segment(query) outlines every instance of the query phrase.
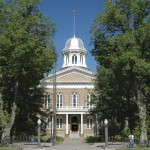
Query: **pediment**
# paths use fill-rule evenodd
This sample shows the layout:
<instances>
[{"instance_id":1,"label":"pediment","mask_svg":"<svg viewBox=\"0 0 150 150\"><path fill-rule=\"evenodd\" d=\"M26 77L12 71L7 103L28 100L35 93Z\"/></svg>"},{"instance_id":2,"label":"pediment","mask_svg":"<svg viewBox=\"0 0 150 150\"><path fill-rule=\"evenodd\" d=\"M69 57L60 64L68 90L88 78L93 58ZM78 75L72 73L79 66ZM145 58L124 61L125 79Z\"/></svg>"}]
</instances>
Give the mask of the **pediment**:
<instances>
[{"instance_id":1,"label":"pediment","mask_svg":"<svg viewBox=\"0 0 150 150\"><path fill-rule=\"evenodd\" d=\"M58 75L56 79L57 81L58 82L92 82L93 78L90 76L83 74L79 72L69 72L67 73L59 76Z\"/></svg>"},{"instance_id":2,"label":"pediment","mask_svg":"<svg viewBox=\"0 0 150 150\"><path fill-rule=\"evenodd\" d=\"M86 84L86 82L90 83L88 82L93 82L94 77L94 73L88 70L81 68L75 67L72 67L68 68L61 70L56 73L56 82L62 83L63 81L63 83L72 82L85 82ZM53 75L51 74L52 75L48 75L50 76L46 78L47 82L52 82L53 80Z\"/></svg>"}]
</instances>

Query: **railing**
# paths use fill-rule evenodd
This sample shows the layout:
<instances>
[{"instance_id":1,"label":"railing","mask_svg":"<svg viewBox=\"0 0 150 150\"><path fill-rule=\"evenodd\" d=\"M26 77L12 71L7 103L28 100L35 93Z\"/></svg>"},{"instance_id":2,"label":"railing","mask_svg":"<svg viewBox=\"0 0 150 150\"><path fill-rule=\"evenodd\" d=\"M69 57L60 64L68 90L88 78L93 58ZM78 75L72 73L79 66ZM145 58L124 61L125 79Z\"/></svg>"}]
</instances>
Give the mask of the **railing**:
<instances>
[{"instance_id":1,"label":"railing","mask_svg":"<svg viewBox=\"0 0 150 150\"><path fill-rule=\"evenodd\" d=\"M62 106L55 108L58 110L83 110L84 111L85 110L86 111L95 107L91 106L87 106L89 107L85 106Z\"/></svg>"},{"instance_id":2,"label":"railing","mask_svg":"<svg viewBox=\"0 0 150 150\"><path fill-rule=\"evenodd\" d=\"M92 106L88 107L84 106L61 106L56 108L63 108L67 109L65 108L70 109L80 109L87 108L89 108L87 109L92 108Z\"/></svg>"},{"instance_id":3,"label":"railing","mask_svg":"<svg viewBox=\"0 0 150 150\"><path fill-rule=\"evenodd\" d=\"M56 109L92 109L96 106L92 105L90 106L56 106ZM53 106L49 106L51 107L44 107L45 110L47 110L47 109L52 112L53 110Z\"/></svg>"},{"instance_id":4,"label":"railing","mask_svg":"<svg viewBox=\"0 0 150 150\"><path fill-rule=\"evenodd\" d=\"M59 111L65 111L69 110L76 111L88 111L89 109L93 109L94 108L93 104L92 106L56 106L56 110ZM53 106L52 106L48 108L43 108L46 110L50 110L48 111L53 112Z\"/></svg>"}]
</instances>

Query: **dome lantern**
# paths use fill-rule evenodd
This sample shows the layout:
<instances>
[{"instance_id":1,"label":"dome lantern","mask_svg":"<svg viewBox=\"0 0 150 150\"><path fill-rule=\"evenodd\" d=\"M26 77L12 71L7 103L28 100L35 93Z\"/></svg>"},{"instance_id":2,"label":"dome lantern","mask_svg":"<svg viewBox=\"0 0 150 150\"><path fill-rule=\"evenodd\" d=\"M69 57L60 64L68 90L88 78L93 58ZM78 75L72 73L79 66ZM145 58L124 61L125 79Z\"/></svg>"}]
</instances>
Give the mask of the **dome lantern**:
<instances>
[{"instance_id":1,"label":"dome lantern","mask_svg":"<svg viewBox=\"0 0 150 150\"><path fill-rule=\"evenodd\" d=\"M65 47L62 52L62 53L64 57L64 62L62 67L68 67L73 66L86 67L87 69L86 60L86 56L87 52L85 48L84 49L84 44L82 40L80 38L76 38L75 36L71 38L69 38L66 42Z\"/></svg>"}]
</instances>

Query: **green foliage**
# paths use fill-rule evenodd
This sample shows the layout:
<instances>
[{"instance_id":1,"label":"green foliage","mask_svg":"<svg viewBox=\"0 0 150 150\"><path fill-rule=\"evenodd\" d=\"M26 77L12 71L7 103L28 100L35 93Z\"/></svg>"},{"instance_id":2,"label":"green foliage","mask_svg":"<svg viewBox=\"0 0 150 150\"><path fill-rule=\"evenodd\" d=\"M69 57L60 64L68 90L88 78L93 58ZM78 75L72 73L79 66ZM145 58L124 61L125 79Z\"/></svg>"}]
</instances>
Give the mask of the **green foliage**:
<instances>
[{"instance_id":1,"label":"green foliage","mask_svg":"<svg viewBox=\"0 0 150 150\"><path fill-rule=\"evenodd\" d=\"M0 112L0 127L1 129L5 127L6 126L10 119L10 115L5 111L4 112Z\"/></svg>"},{"instance_id":2,"label":"green foliage","mask_svg":"<svg viewBox=\"0 0 150 150\"><path fill-rule=\"evenodd\" d=\"M92 143L101 142L102 140L100 137L88 136L85 138L85 141L88 143Z\"/></svg>"},{"instance_id":3,"label":"green foliage","mask_svg":"<svg viewBox=\"0 0 150 150\"><path fill-rule=\"evenodd\" d=\"M120 135L115 135L114 138L118 141L120 141L122 138L122 136Z\"/></svg>"},{"instance_id":4,"label":"green foliage","mask_svg":"<svg viewBox=\"0 0 150 150\"><path fill-rule=\"evenodd\" d=\"M44 74L49 72L53 67L56 60L56 55L55 48L53 44L53 38L55 31L55 24L46 16L41 13L39 9L39 5L40 0L9 0L11 1L2 0L0 3L0 52L0 87L2 95L2 99L4 100L4 110L11 114L12 103L16 103L17 107L17 117L15 121L15 125L14 129L18 131L17 134L23 130L29 130L25 127L30 119L34 122L35 127L37 120L37 114L44 115L41 109L43 102L42 100L44 89L38 85L40 85L40 80L44 79Z\"/></svg>"},{"instance_id":5,"label":"green foliage","mask_svg":"<svg viewBox=\"0 0 150 150\"><path fill-rule=\"evenodd\" d=\"M47 136L41 136L41 142L50 142L50 140L51 138ZM56 143L62 143L64 140L64 138L59 136L56 136ZM33 136L37 142L37 136L35 137Z\"/></svg>"},{"instance_id":6,"label":"green foliage","mask_svg":"<svg viewBox=\"0 0 150 150\"><path fill-rule=\"evenodd\" d=\"M123 138L128 138L130 134L130 129L128 128L124 128L121 132L121 134Z\"/></svg>"},{"instance_id":7,"label":"green foliage","mask_svg":"<svg viewBox=\"0 0 150 150\"><path fill-rule=\"evenodd\" d=\"M64 140L64 138L59 136L56 136L56 142L58 143L62 143Z\"/></svg>"},{"instance_id":8,"label":"green foliage","mask_svg":"<svg viewBox=\"0 0 150 150\"><path fill-rule=\"evenodd\" d=\"M41 138L41 142L47 142L50 138L47 136L42 136Z\"/></svg>"},{"instance_id":9,"label":"green foliage","mask_svg":"<svg viewBox=\"0 0 150 150\"><path fill-rule=\"evenodd\" d=\"M0 150L21 150L21 148L16 148L4 147L0 147Z\"/></svg>"},{"instance_id":10,"label":"green foliage","mask_svg":"<svg viewBox=\"0 0 150 150\"><path fill-rule=\"evenodd\" d=\"M139 139L140 135L140 130L139 126L136 126L134 129L134 135L136 139Z\"/></svg>"},{"instance_id":11,"label":"green foliage","mask_svg":"<svg viewBox=\"0 0 150 150\"><path fill-rule=\"evenodd\" d=\"M113 124L120 123L119 131L123 130L125 126L125 122L126 118L129 118L129 127L131 130L139 124L139 120L142 128L143 124L145 121L146 115L140 110L144 110L146 106L149 109L145 104L149 104L150 84L150 47L149 43L150 39L150 0L145 0L141 1L141 0L132 1L128 0L125 1L121 0L107 0L105 3L105 10L102 14L98 14L93 25L91 29L92 35L92 42L94 46L93 50L91 52L97 61L99 65L97 68L97 71L95 83L95 102L96 106L95 111L99 114L101 119L109 118L110 120L117 121ZM142 130L145 130L144 126Z\"/></svg>"}]
</instances>

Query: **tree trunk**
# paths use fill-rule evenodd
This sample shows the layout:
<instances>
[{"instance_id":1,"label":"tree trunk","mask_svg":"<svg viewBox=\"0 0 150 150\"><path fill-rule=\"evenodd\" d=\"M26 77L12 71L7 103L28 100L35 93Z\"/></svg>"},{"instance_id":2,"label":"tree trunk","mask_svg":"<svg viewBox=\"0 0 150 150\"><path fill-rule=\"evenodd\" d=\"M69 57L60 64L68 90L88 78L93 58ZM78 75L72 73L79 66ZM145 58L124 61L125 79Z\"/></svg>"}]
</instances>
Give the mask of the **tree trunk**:
<instances>
[{"instance_id":1,"label":"tree trunk","mask_svg":"<svg viewBox=\"0 0 150 150\"><path fill-rule=\"evenodd\" d=\"M140 91L141 90L138 90L137 95L137 103L139 111L139 117L140 131L140 141L141 145L144 141L147 141L147 132L146 117L147 117L146 110L146 105L143 101L140 94L141 94Z\"/></svg>"},{"instance_id":2,"label":"tree trunk","mask_svg":"<svg viewBox=\"0 0 150 150\"><path fill-rule=\"evenodd\" d=\"M7 124L7 126L3 129L1 138L3 141L4 137L8 136L9 138L11 130L11 129L14 123L16 115L16 108L17 108L15 103L13 103L12 111L11 116L11 118L9 124Z\"/></svg>"},{"instance_id":3,"label":"tree trunk","mask_svg":"<svg viewBox=\"0 0 150 150\"><path fill-rule=\"evenodd\" d=\"M10 122L8 123L4 129L3 128L1 139L3 140L7 135L9 138L11 130L15 120L16 114L16 110L17 108L16 103L17 95L18 87L18 83L17 80L14 84L14 97L13 101L14 99L12 109Z\"/></svg>"}]
</instances>

